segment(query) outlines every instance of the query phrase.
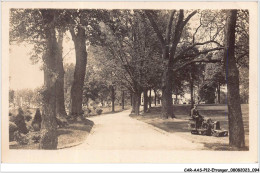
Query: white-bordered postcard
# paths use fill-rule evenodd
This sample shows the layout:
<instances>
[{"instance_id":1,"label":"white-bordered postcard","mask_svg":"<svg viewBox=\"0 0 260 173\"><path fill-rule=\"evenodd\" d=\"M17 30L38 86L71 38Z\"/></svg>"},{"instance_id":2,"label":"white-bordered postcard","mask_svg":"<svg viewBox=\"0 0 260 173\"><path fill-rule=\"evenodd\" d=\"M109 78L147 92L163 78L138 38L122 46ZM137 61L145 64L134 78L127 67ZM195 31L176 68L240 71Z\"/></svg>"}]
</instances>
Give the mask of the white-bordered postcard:
<instances>
[{"instance_id":1,"label":"white-bordered postcard","mask_svg":"<svg viewBox=\"0 0 260 173\"><path fill-rule=\"evenodd\" d=\"M258 163L258 54L258 19L257 2L2 2L2 163L9 163Z\"/></svg>"}]
</instances>

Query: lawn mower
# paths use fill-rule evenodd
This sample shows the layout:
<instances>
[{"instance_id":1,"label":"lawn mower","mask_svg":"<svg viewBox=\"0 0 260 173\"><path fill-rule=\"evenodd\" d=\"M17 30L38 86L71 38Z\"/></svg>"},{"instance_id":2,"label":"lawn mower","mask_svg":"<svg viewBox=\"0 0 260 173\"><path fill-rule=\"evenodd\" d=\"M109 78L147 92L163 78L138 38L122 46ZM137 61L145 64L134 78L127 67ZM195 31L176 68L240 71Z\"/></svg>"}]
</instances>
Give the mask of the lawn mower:
<instances>
[{"instance_id":1,"label":"lawn mower","mask_svg":"<svg viewBox=\"0 0 260 173\"><path fill-rule=\"evenodd\" d=\"M228 131L226 130L222 130L220 127L220 122L218 121L213 121L212 119L208 118L203 118L202 122L199 124L198 125L197 129L196 126L196 120L194 119L189 119L189 123L188 125L189 129L191 132L191 134L197 134L211 136L219 137L228 136Z\"/></svg>"}]
</instances>

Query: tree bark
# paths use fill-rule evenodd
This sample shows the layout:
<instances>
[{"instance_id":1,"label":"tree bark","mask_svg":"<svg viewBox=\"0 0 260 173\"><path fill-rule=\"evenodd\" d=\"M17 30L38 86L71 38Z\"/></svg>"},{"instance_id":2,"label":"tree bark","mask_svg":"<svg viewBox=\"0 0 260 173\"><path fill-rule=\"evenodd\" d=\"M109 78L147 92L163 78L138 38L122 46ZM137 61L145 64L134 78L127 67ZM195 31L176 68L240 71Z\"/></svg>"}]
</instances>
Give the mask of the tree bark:
<instances>
[{"instance_id":1,"label":"tree bark","mask_svg":"<svg viewBox=\"0 0 260 173\"><path fill-rule=\"evenodd\" d=\"M150 87L149 94L149 110L152 106L150 105L152 104L152 100L151 93L152 89Z\"/></svg>"},{"instance_id":2,"label":"tree bark","mask_svg":"<svg viewBox=\"0 0 260 173\"><path fill-rule=\"evenodd\" d=\"M244 129L242 115L240 102L239 81L239 72L236 65L235 54L235 31L237 15L237 10L229 10L228 12L228 16L226 25L225 46L225 57L224 61L226 69L227 90L228 108L229 130L229 142L230 146L234 146L240 148L245 146L245 142Z\"/></svg>"},{"instance_id":3,"label":"tree bark","mask_svg":"<svg viewBox=\"0 0 260 173\"><path fill-rule=\"evenodd\" d=\"M124 110L124 101L125 97L124 99L125 95L123 89L122 91L122 110Z\"/></svg>"},{"instance_id":4,"label":"tree bark","mask_svg":"<svg viewBox=\"0 0 260 173\"><path fill-rule=\"evenodd\" d=\"M134 111L135 115L140 115L140 111L141 99L141 93L137 92L139 93L134 93L134 98L135 102L134 100L135 104L134 107Z\"/></svg>"},{"instance_id":5,"label":"tree bark","mask_svg":"<svg viewBox=\"0 0 260 173\"><path fill-rule=\"evenodd\" d=\"M162 118L168 118L170 117L174 118L175 116L173 112L173 108L172 93L172 86L173 80L172 74L169 70L165 70L163 75L162 82L162 115L161 113Z\"/></svg>"},{"instance_id":6,"label":"tree bark","mask_svg":"<svg viewBox=\"0 0 260 173\"><path fill-rule=\"evenodd\" d=\"M39 148L49 150L57 149L58 140L57 135L56 109L56 78L55 80L56 72L56 62L58 45L57 43L55 29L54 20L55 16L54 11L46 10L41 10L42 15L45 26L48 26L44 32L46 36L46 51L43 56L44 64L45 62L44 75L44 83L45 89L43 92L43 108L42 115L41 134L41 138Z\"/></svg>"},{"instance_id":7,"label":"tree bark","mask_svg":"<svg viewBox=\"0 0 260 173\"><path fill-rule=\"evenodd\" d=\"M62 117L66 117L67 115L65 108L64 99L64 78L65 70L64 72L63 61L62 52L63 46L62 48L63 37L64 31L59 31L58 38L58 53L56 61L56 68L58 76L57 78L56 87L56 109L57 117L61 116Z\"/></svg>"},{"instance_id":8,"label":"tree bark","mask_svg":"<svg viewBox=\"0 0 260 173\"><path fill-rule=\"evenodd\" d=\"M190 74L190 89L191 103L191 108L193 108L194 104L194 83L192 75L192 72L190 72L189 76Z\"/></svg>"},{"instance_id":9,"label":"tree bark","mask_svg":"<svg viewBox=\"0 0 260 173\"><path fill-rule=\"evenodd\" d=\"M133 104L133 96L131 91L130 96L130 103L132 107Z\"/></svg>"},{"instance_id":10,"label":"tree bark","mask_svg":"<svg viewBox=\"0 0 260 173\"><path fill-rule=\"evenodd\" d=\"M145 88L143 92L144 102L144 111L143 109L144 113L148 111L148 100L147 89Z\"/></svg>"},{"instance_id":11,"label":"tree bark","mask_svg":"<svg viewBox=\"0 0 260 173\"><path fill-rule=\"evenodd\" d=\"M155 107L157 103L155 102L157 102L157 98L156 89L154 89L154 101Z\"/></svg>"},{"instance_id":12,"label":"tree bark","mask_svg":"<svg viewBox=\"0 0 260 173\"><path fill-rule=\"evenodd\" d=\"M218 81L217 92L218 97L217 95L218 99L218 101L217 99L219 105L220 103L220 83Z\"/></svg>"},{"instance_id":13,"label":"tree bark","mask_svg":"<svg viewBox=\"0 0 260 173\"><path fill-rule=\"evenodd\" d=\"M115 93L114 86L111 86L111 96L112 108L112 112L115 112L115 103L114 105L115 99Z\"/></svg>"},{"instance_id":14,"label":"tree bark","mask_svg":"<svg viewBox=\"0 0 260 173\"><path fill-rule=\"evenodd\" d=\"M132 109L131 113L135 113L135 108L136 102L135 104L136 99L135 101L135 97L134 93L131 93L131 103Z\"/></svg>"},{"instance_id":15,"label":"tree bark","mask_svg":"<svg viewBox=\"0 0 260 173\"><path fill-rule=\"evenodd\" d=\"M86 42L86 38L85 29L79 26L77 27L78 31L76 35L73 29L69 30L71 31L72 38L74 43L76 56L76 62L74 74L74 79L71 90L71 96L72 100L71 107L71 114L75 116L79 116L83 114L82 108L83 92L83 88L86 70L87 60Z\"/></svg>"},{"instance_id":16,"label":"tree bark","mask_svg":"<svg viewBox=\"0 0 260 173\"><path fill-rule=\"evenodd\" d=\"M133 92L132 95L133 100L132 104L133 102L132 106L132 109L131 113L135 114L136 115L140 115L140 111L141 99L141 92L137 91L135 92Z\"/></svg>"}]
</instances>

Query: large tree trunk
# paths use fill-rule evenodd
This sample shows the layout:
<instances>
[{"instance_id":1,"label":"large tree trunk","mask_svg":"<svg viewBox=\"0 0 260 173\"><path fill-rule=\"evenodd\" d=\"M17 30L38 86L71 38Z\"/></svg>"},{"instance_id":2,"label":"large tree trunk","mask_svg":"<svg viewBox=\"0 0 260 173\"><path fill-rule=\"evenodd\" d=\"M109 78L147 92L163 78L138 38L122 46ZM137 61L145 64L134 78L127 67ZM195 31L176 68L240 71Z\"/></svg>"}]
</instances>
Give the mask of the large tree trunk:
<instances>
[{"instance_id":1,"label":"large tree trunk","mask_svg":"<svg viewBox=\"0 0 260 173\"><path fill-rule=\"evenodd\" d=\"M143 92L144 102L144 111L143 109L144 113L148 111L148 100L147 89L145 88Z\"/></svg>"},{"instance_id":2,"label":"large tree trunk","mask_svg":"<svg viewBox=\"0 0 260 173\"><path fill-rule=\"evenodd\" d=\"M115 99L115 93L114 86L111 86L111 96L112 108L112 112L115 112L115 103L114 105Z\"/></svg>"},{"instance_id":3,"label":"large tree trunk","mask_svg":"<svg viewBox=\"0 0 260 173\"><path fill-rule=\"evenodd\" d=\"M134 113L136 115L140 115L140 111L141 97L141 93L140 92L136 92L134 93L133 94L133 100L132 113Z\"/></svg>"},{"instance_id":4,"label":"large tree trunk","mask_svg":"<svg viewBox=\"0 0 260 173\"><path fill-rule=\"evenodd\" d=\"M45 89L43 93L43 108L42 115L41 134L41 138L39 148L42 149L57 149L58 140L57 135L56 109L56 81L55 77L56 71L56 65L57 51L58 47L56 37L54 21L54 12L49 10L41 10L41 11L45 26L48 26L45 31L46 37L46 51L43 56L44 64L45 62L44 75L44 83Z\"/></svg>"},{"instance_id":5,"label":"large tree trunk","mask_svg":"<svg viewBox=\"0 0 260 173\"><path fill-rule=\"evenodd\" d=\"M191 104L191 108L193 108L194 104L194 83L193 78L191 73L193 72L190 72L189 76L190 74L190 94Z\"/></svg>"},{"instance_id":6,"label":"large tree trunk","mask_svg":"<svg viewBox=\"0 0 260 173\"><path fill-rule=\"evenodd\" d=\"M62 48L63 36L64 32L63 31L59 31L58 38L58 53L56 61L56 68L58 76L57 78L56 87L56 109L57 117L61 116L62 117L66 117L67 115L65 108L64 99L64 76L65 72L63 66L63 61L62 52L63 46Z\"/></svg>"},{"instance_id":7,"label":"large tree trunk","mask_svg":"<svg viewBox=\"0 0 260 173\"><path fill-rule=\"evenodd\" d=\"M133 95L131 91L130 96L130 103L132 107L133 105L133 96L131 95Z\"/></svg>"},{"instance_id":8,"label":"large tree trunk","mask_svg":"<svg viewBox=\"0 0 260 173\"><path fill-rule=\"evenodd\" d=\"M166 69L164 72L162 79L162 114L162 118L167 118L171 117L173 118L175 117L173 111L172 91L172 83L173 83L172 79L172 75L171 71Z\"/></svg>"},{"instance_id":9,"label":"large tree trunk","mask_svg":"<svg viewBox=\"0 0 260 173\"><path fill-rule=\"evenodd\" d=\"M131 113L135 113L135 101L136 101L134 97L134 93L131 92L131 104L132 108Z\"/></svg>"},{"instance_id":10,"label":"large tree trunk","mask_svg":"<svg viewBox=\"0 0 260 173\"><path fill-rule=\"evenodd\" d=\"M155 107L157 103L155 102L157 102L157 98L156 89L154 89L154 101Z\"/></svg>"},{"instance_id":11,"label":"large tree trunk","mask_svg":"<svg viewBox=\"0 0 260 173\"><path fill-rule=\"evenodd\" d=\"M219 105L220 103L220 83L218 81L217 92L217 98L218 100L217 99Z\"/></svg>"},{"instance_id":12,"label":"large tree trunk","mask_svg":"<svg viewBox=\"0 0 260 173\"><path fill-rule=\"evenodd\" d=\"M225 62L227 82L227 88L228 108L229 130L229 142L230 146L240 147L244 147L245 146L245 142L244 129L242 115L240 102L239 87L239 72L236 65L235 54L234 55L235 47L235 31L237 14L237 10L229 10L228 12L228 16L226 25L225 48Z\"/></svg>"},{"instance_id":13,"label":"large tree trunk","mask_svg":"<svg viewBox=\"0 0 260 173\"><path fill-rule=\"evenodd\" d=\"M124 99L125 95L124 90L122 90L122 101L121 105L122 103L121 107L122 105L122 110L124 110L124 103L125 97Z\"/></svg>"},{"instance_id":14,"label":"large tree trunk","mask_svg":"<svg viewBox=\"0 0 260 173\"><path fill-rule=\"evenodd\" d=\"M75 30L71 30L72 39L73 39L75 47L76 57L76 62L74 74L74 79L71 90L71 96L72 100L71 107L71 114L75 116L79 116L83 114L82 108L83 92L83 88L86 70L87 60L86 44L86 40L85 29L79 26L78 28L77 26L78 31L76 35L74 31Z\"/></svg>"},{"instance_id":15,"label":"large tree trunk","mask_svg":"<svg viewBox=\"0 0 260 173\"><path fill-rule=\"evenodd\" d=\"M149 94L149 110L152 106L150 105L152 104L152 100L151 93L152 89L150 87Z\"/></svg>"},{"instance_id":16,"label":"large tree trunk","mask_svg":"<svg viewBox=\"0 0 260 173\"><path fill-rule=\"evenodd\" d=\"M135 96L135 113L136 115L140 115L140 111L141 99L141 93L137 93Z\"/></svg>"}]
</instances>

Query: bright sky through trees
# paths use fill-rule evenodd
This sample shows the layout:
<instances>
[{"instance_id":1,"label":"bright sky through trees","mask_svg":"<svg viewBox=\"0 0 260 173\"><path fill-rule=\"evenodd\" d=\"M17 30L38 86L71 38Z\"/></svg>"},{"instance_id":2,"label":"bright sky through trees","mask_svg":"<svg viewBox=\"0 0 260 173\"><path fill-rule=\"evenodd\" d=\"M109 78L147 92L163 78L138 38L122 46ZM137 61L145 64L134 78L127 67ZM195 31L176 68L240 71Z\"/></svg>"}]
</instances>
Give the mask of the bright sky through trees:
<instances>
[{"instance_id":1,"label":"bright sky through trees","mask_svg":"<svg viewBox=\"0 0 260 173\"><path fill-rule=\"evenodd\" d=\"M44 80L43 71L41 70L42 64L41 60L40 62L36 64L32 64L32 62L30 59L30 51L32 50L32 46L27 44L22 44L18 45L10 45L9 69L10 75L9 73L10 79L10 88L16 90L27 88L33 89L43 85ZM71 41L70 34L68 34L70 33L66 34L67 39L64 39L63 49L64 63L75 63L75 52L73 44Z\"/></svg>"},{"instance_id":2,"label":"bright sky through trees","mask_svg":"<svg viewBox=\"0 0 260 173\"><path fill-rule=\"evenodd\" d=\"M10 63L9 67L10 69L10 75L9 73L10 79L10 88L15 90L19 89L28 88L33 88L31 89L41 86L43 83L43 71L40 70L41 64L39 63L33 65L28 55L32 47L27 45L28 46L22 45L11 45L10 48L10 55L9 59Z\"/></svg>"}]
</instances>

